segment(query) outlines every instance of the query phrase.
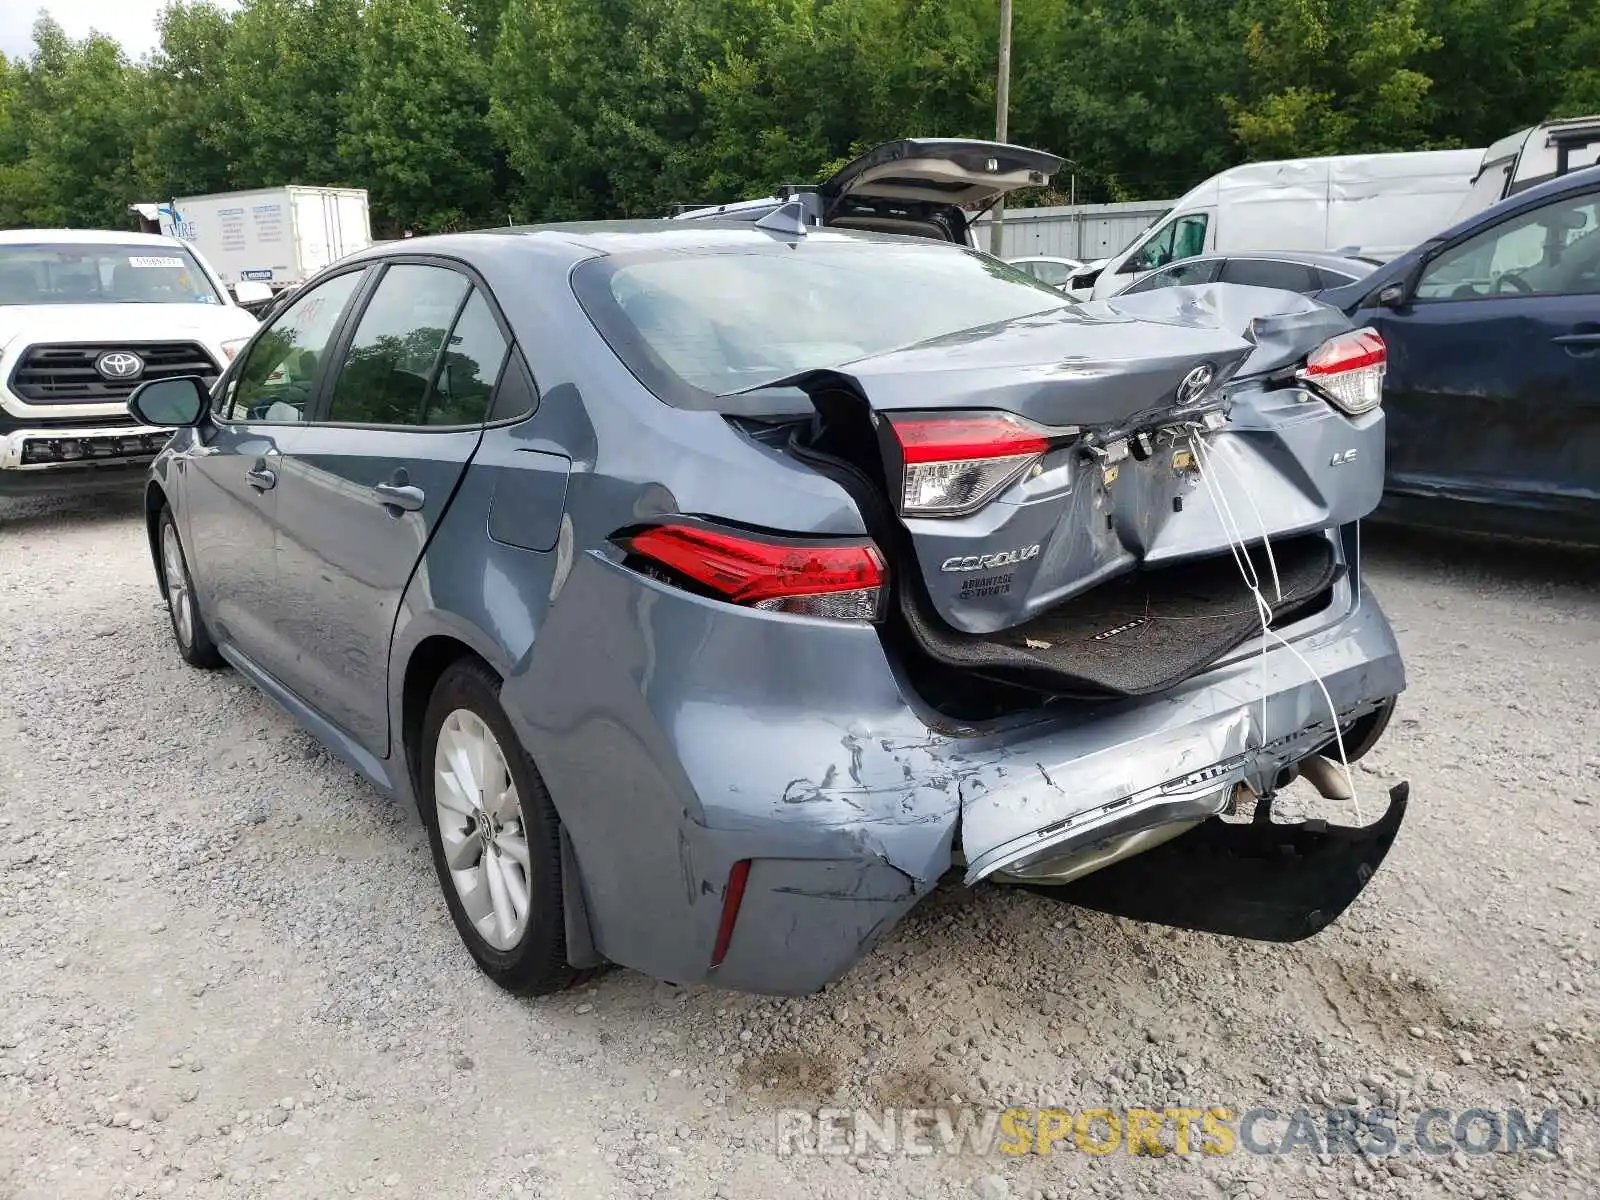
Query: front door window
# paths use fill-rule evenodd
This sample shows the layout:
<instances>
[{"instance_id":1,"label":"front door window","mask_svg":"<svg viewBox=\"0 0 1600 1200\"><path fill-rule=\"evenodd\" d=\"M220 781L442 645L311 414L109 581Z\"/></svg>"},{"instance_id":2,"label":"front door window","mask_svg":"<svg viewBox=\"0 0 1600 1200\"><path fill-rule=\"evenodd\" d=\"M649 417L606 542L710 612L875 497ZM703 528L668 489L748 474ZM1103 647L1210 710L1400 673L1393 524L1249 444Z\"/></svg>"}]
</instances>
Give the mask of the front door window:
<instances>
[{"instance_id":1,"label":"front door window","mask_svg":"<svg viewBox=\"0 0 1600 1200\"><path fill-rule=\"evenodd\" d=\"M238 370L229 380L215 414L223 421L243 422L294 423L304 420L318 371L342 315L366 272L350 271L321 283L294 300L250 345Z\"/></svg>"},{"instance_id":2,"label":"front door window","mask_svg":"<svg viewBox=\"0 0 1600 1200\"><path fill-rule=\"evenodd\" d=\"M1414 298L1419 302L1519 296L1582 295L1600 293L1600 193L1587 193L1562 199L1510 218L1440 254L1429 264L1419 281Z\"/></svg>"}]
</instances>

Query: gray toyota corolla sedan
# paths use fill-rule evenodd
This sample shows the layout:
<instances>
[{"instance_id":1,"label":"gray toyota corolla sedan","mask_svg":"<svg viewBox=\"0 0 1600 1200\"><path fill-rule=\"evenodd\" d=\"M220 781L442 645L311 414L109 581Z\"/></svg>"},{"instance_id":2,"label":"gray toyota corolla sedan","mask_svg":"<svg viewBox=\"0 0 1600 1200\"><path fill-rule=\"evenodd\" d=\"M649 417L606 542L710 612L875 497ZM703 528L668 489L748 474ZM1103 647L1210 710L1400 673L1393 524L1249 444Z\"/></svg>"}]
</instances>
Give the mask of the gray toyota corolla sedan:
<instances>
[{"instance_id":1,"label":"gray toyota corolla sedan","mask_svg":"<svg viewBox=\"0 0 1600 1200\"><path fill-rule=\"evenodd\" d=\"M948 873L1169 924L1284 941L1311 935L1353 901L1391 845L1406 804L1402 786L1369 826L1272 820L1271 797L1297 775L1348 800L1344 769L1381 735L1405 678L1392 631L1361 577L1358 522L1380 499L1383 343L1333 310L1287 293L1223 286L1180 288L1088 306L961 245L810 224L796 202L755 221L614 223L449 235L380 246L334 265L268 321L212 389L193 379L149 382L130 401L140 419L178 430L147 483L149 540L180 654L198 668L230 663L385 793L419 804L450 913L476 962L504 987L550 992L607 960L674 981L803 994L836 979Z\"/></svg>"}]
</instances>

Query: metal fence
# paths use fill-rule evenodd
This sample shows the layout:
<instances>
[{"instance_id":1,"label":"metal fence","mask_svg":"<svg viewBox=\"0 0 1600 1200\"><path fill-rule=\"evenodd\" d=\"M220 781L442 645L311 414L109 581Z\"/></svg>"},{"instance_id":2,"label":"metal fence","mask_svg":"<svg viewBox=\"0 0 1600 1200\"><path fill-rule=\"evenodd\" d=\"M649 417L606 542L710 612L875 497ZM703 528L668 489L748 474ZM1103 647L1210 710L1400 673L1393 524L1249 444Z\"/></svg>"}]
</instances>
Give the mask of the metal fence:
<instances>
[{"instance_id":1,"label":"metal fence","mask_svg":"<svg viewBox=\"0 0 1600 1200\"><path fill-rule=\"evenodd\" d=\"M1172 208L1174 200L1007 209L1002 222L1003 257L1012 258L1027 255L1048 255L1085 261L1106 257L1124 248L1149 225ZM987 215L975 224L974 233L978 247L989 249L989 219Z\"/></svg>"}]
</instances>

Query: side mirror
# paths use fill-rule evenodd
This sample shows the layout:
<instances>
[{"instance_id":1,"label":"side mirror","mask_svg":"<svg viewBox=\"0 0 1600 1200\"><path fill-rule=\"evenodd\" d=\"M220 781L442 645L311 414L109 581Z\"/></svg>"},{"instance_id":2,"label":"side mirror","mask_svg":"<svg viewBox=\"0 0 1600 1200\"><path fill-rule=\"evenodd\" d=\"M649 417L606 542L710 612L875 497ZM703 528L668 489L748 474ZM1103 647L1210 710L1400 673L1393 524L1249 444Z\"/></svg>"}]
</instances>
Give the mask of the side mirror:
<instances>
[{"instance_id":1,"label":"side mirror","mask_svg":"<svg viewBox=\"0 0 1600 1200\"><path fill-rule=\"evenodd\" d=\"M1379 289L1372 299L1380 306L1393 310L1405 307L1412 301L1424 270L1433 255L1419 255L1404 275Z\"/></svg>"},{"instance_id":2,"label":"side mirror","mask_svg":"<svg viewBox=\"0 0 1600 1200\"><path fill-rule=\"evenodd\" d=\"M233 288L234 297L237 303L241 305L261 304L271 300L273 295L271 287L264 282L253 280L246 280L235 284Z\"/></svg>"},{"instance_id":3,"label":"side mirror","mask_svg":"<svg viewBox=\"0 0 1600 1200\"><path fill-rule=\"evenodd\" d=\"M1389 284L1378 291L1375 297L1375 302L1380 306L1391 309L1397 309L1402 307L1406 304L1408 290L1404 281Z\"/></svg>"},{"instance_id":4,"label":"side mirror","mask_svg":"<svg viewBox=\"0 0 1600 1200\"><path fill-rule=\"evenodd\" d=\"M134 390L128 399L128 411L140 424L168 428L182 428L198 424L207 411L210 398L209 388L199 376L183 376L145 382Z\"/></svg>"}]
</instances>

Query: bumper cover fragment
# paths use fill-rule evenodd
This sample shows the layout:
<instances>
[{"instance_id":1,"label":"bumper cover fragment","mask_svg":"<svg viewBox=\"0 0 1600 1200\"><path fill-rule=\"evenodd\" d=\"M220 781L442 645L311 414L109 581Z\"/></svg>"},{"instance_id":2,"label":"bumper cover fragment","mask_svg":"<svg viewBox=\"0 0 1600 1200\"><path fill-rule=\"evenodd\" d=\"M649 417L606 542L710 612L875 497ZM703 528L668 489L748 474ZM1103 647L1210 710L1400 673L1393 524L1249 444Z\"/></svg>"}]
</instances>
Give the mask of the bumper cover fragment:
<instances>
[{"instance_id":1,"label":"bumper cover fragment","mask_svg":"<svg viewBox=\"0 0 1600 1200\"><path fill-rule=\"evenodd\" d=\"M1307 939L1338 918L1366 887L1392 846L1408 806L1409 783L1392 787L1387 811L1375 823L1362 827L1336 826L1320 820L1280 824L1270 822L1270 803L1262 800L1251 823L1231 823L1214 816L1175 839L1065 885L1016 884L1065 903L1145 922L1262 941L1291 942Z\"/></svg>"}]
</instances>

